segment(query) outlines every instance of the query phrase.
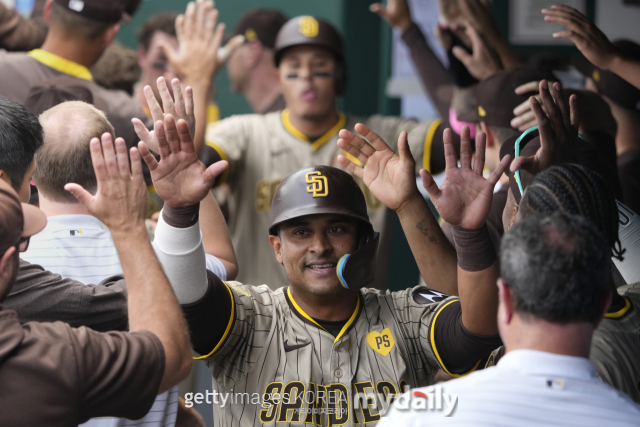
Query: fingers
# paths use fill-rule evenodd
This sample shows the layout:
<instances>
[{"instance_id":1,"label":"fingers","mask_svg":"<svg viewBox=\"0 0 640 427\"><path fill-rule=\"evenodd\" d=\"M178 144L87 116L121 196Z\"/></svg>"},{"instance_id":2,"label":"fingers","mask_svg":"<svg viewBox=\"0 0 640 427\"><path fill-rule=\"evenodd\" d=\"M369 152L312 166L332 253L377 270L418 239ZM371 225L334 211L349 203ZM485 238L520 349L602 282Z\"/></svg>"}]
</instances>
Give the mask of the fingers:
<instances>
[{"instance_id":1,"label":"fingers","mask_svg":"<svg viewBox=\"0 0 640 427\"><path fill-rule=\"evenodd\" d=\"M515 93L518 95L523 95L529 92L538 92L539 90L539 81L532 81L519 86L515 89ZM514 112L515 114L515 109Z\"/></svg>"},{"instance_id":2,"label":"fingers","mask_svg":"<svg viewBox=\"0 0 640 427\"><path fill-rule=\"evenodd\" d=\"M176 112L173 99L169 91L164 77L159 77L157 80L157 85L163 104L163 110L165 114L175 114Z\"/></svg>"},{"instance_id":3,"label":"fingers","mask_svg":"<svg viewBox=\"0 0 640 427\"><path fill-rule=\"evenodd\" d=\"M194 103L193 92L192 87L188 86L185 90L185 104L187 115L191 115L194 114Z\"/></svg>"},{"instance_id":4,"label":"fingers","mask_svg":"<svg viewBox=\"0 0 640 427\"><path fill-rule=\"evenodd\" d=\"M520 131L524 131L536 125L536 118L534 112L530 110L520 116L514 118L510 123L511 127L518 129ZM527 103L530 109L529 100L526 100Z\"/></svg>"},{"instance_id":5,"label":"fingers","mask_svg":"<svg viewBox=\"0 0 640 427\"><path fill-rule=\"evenodd\" d=\"M221 174L228 166L228 161L219 161L208 167L204 174L203 173L203 178L208 185L212 187L215 181L215 178Z\"/></svg>"},{"instance_id":6,"label":"fingers","mask_svg":"<svg viewBox=\"0 0 640 427\"><path fill-rule=\"evenodd\" d=\"M570 108L570 120L571 124L576 130L579 129L580 121L579 112L576 95L575 94L570 96L569 100Z\"/></svg>"},{"instance_id":7,"label":"fingers","mask_svg":"<svg viewBox=\"0 0 640 427\"><path fill-rule=\"evenodd\" d=\"M502 175L505 171L511 161L511 156L506 154L494 171L492 172L487 180L494 188Z\"/></svg>"},{"instance_id":8,"label":"fingers","mask_svg":"<svg viewBox=\"0 0 640 427\"><path fill-rule=\"evenodd\" d=\"M102 158L106 166L106 170L108 179L113 179L119 176L118 166L115 152L112 137L108 132L102 135ZM93 161L93 155L92 158Z\"/></svg>"},{"instance_id":9,"label":"fingers","mask_svg":"<svg viewBox=\"0 0 640 427\"><path fill-rule=\"evenodd\" d=\"M172 115L166 114L165 117L165 133L169 148L171 153L179 153L181 150L181 142L180 137L175 119ZM187 129L187 135L188 133L188 127Z\"/></svg>"},{"instance_id":10,"label":"fingers","mask_svg":"<svg viewBox=\"0 0 640 427\"><path fill-rule=\"evenodd\" d=\"M130 179L129 160L126 146L125 142L123 138L118 138L115 140L116 156L117 164L120 178L124 180Z\"/></svg>"},{"instance_id":11,"label":"fingers","mask_svg":"<svg viewBox=\"0 0 640 427\"><path fill-rule=\"evenodd\" d=\"M131 167L131 176L133 181L137 184L144 184L144 179L142 170L142 166L138 150L134 147L130 148Z\"/></svg>"},{"instance_id":12,"label":"fingers","mask_svg":"<svg viewBox=\"0 0 640 427\"><path fill-rule=\"evenodd\" d=\"M176 124L178 137L180 144L180 150L186 152L195 153L195 149L190 131L189 130L189 126L185 120L180 119Z\"/></svg>"},{"instance_id":13,"label":"fingers","mask_svg":"<svg viewBox=\"0 0 640 427\"><path fill-rule=\"evenodd\" d=\"M193 35L196 26L195 25L196 5L194 2L190 2L187 6L183 21L183 39L190 39Z\"/></svg>"},{"instance_id":14,"label":"fingers","mask_svg":"<svg viewBox=\"0 0 640 427\"><path fill-rule=\"evenodd\" d=\"M483 175L484 163L485 163L486 141L486 134L483 132L479 132L476 138L476 147L475 158L473 167L473 171L477 174L481 176Z\"/></svg>"},{"instance_id":15,"label":"fingers","mask_svg":"<svg viewBox=\"0 0 640 427\"><path fill-rule=\"evenodd\" d=\"M425 169L420 169L420 175L422 179L423 186L429 195L432 200L437 200L441 192L434 180L432 175Z\"/></svg>"},{"instance_id":16,"label":"fingers","mask_svg":"<svg viewBox=\"0 0 640 427\"><path fill-rule=\"evenodd\" d=\"M102 181L108 180L108 175L102 152L100 140L97 138L93 138L90 142L90 152L93 166L94 170L98 184Z\"/></svg>"},{"instance_id":17,"label":"fingers","mask_svg":"<svg viewBox=\"0 0 640 427\"><path fill-rule=\"evenodd\" d=\"M470 139L470 132L469 127L465 125L462 129L460 136L460 163L462 168L471 168L471 161L472 153Z\"/></svg>"},{"instance_id":18,"label":"fingers","mask_svg":"<svg viewBox=\"0 0 640 427\"><path fill-rule=\"evenodd\" d=\"M571 127L571 123L570 112L565 100L562 90L562 86L559 82L553 83L553 96L556 103L561 113L563 123L565 128Z\"/></svg>"},{"instance_id":19,"label":"fingers","mask_svg":"<svg viewBox=\"0 0 640 427\"><path fill-rule=\"evenodd\" d=\"M555 140L554 135L550 120L544 112L535 97L530 98L531 107L536 117L537 123L539 128L541 147L542 145L546 146L547 142Z\"/></svg>"},{"instance_id":20,"label":"fingers","mask_svg":"<svg viewBox=\"0 0 640 427\"><path fill-rule=\"evenodd\" d=\"M144 86L144 94L151 114L154 121L163 120L164 113L157 100L154 93L150 86Z\"/></svg>"},{"instance_id":21,"label":"fingers","mask_svg":"<svg viewBox=\"0 0 640 427\"><path fill-rule=\"evenodd\" d=\"M553 98L551 95L548 83L546 80L542 80L540 84L540 95L548 117L553 125L553 129L554 133L560 140L564 140L564 125L560 111Z\"/></svg>"},{"instance_id":22,"label":"fingers","mask_svg":"<svg viewBox=\"0 0 640 427\"><path fill-rule=\"evenodd\" d=\"M64 186L64 189L73 195L84 207L89 208L92 202L94 196L86 190L81 186L77 184L73 183L69 183Z\"/></svg>"},{"instance_id":23,"label":"fingers","mask_svg":"<svg viewBox=\"0 0 640 427\"><path fill-rule=\"evenodd\" d=\"M456 58L462 62L467 68L472 67L472 66L471 62L473 58L472 55L468 53L465 49L459 46L454 46L452 50L452 52Z\"/></svg>"},{"instance_id":24,"label":"fingers","mask_svg":"<svg viewBox=\"0 0 640 427\"><path fill-rule=\"evenodd\" d=\"M370 6L370 11L377 14L386 21L389 22L390 20L389 14L387 10L382 4L378 3L375 3Z\"/></svg>"},{"instance_id":25,"label":"fingers","mask_svg":"<svg viewBox=\"0 0 640 427\"><path fill-rule=\"evenodd\" d=\"M390 150L389 146L386 143L379 135L372 131L365 125L361 123L357 123L354 128L356 132L362 135L371 145L376 151Z\"/></svg>"},{"instance_id":26,"label":"fingers","mask_svg":"<svg viewBox=\"0 0 640 427\"><path fill-rule=\"evenodd\" d=\"M225 46L218 49L217 58L218 62L225 63L229 58L233 52L245 42L245 38L244 35L236 35L228 41Z\"/></svg>"},{"instance_id":27,"label":"fingers","mask_svg":"<svg viewBox=\"0 0 640 427\"><path fill-rule=\"evenodd\" d=\"M375 150L370 146L368 142L345 129L342 129L339 133L340 138L337 142L337 144L340 148L348 153L360 162L360 166L365 165L369 157L375 153Z\"/></svg>"},{"instance_id":28,"label":"fingers","mask_svg":"<svg viewBox=\"0 0 640 427\"><path fill-rule=\"evenodd\" d=\"M457 168L457 154L453 142L452 130L448 128L443 131L443 141L445 156L445 170Z\"/></svg>"},{"instance_id":29,"label":"fingers","mask_svg":"<svg viewBox=\"0 0 640 427\"><path fill-rule=\"evenodd\" d=\"M155 131L154 131L157 143L158 143L158 151L162 159L163 158L168 156L171 154L171 150L169 144L167 140L164 123L161 121L156 121L154 127Z\"/></svg>"},{"instance_id":30,"label":"fingers","mask_svg":"<svg viewBox=\"0 0 640 427\"><path fill-rule=\"evenodd\" d=\"M176 17L175 26L177 38L179 43L182 43L184 39L184 29L185 15L181 14L180 15Z\"/></svg>"},{"instance_id":31,"label":"fingers","mask_svg":"<svg viewBox=\"0 0 640 427\"><path fill-rule=\"evenodd\" d=\"M158 166L158 162L149 150L146 144L141 140L138 144L138 149L140 154L145 162L148 166L151 171L154 171Z\"/></svg>"},{"instance_id":32,"label":"fingers","mask_svg":"<svg viewBox=\"0 0 640 427\"><path fill-rule=\"evenodd\" d=\"M362 179L363 178L364 170L362 167L357 166L343 155L339 155L338 157L338 161L341 166L351 173L358 177Z\"/></svg>"},{"instance_id":33,"label":"fingers","mask_svg":"<svg viewBox=\"0 0 640 427\"><path fill-rule=\"evenodd\" d=\"M186 107L184 97L182 91L182 87L179 79L176 78L171 82L173 90L175 101L175 109L179 117L185 119L187 116Z\"/></svg>"},{"instance_id":34,"label":"fingers","mask_svg":"<svg viewBox=\"0 0 640 427\"><path fill-rule=\"evenodd\" d=\"M152 138L152 134L142 122L142 121L136 118L132 118L132 122L134 129L140 140L145 142L148 146L151 142Z\"/></svg>"}]
</instances>

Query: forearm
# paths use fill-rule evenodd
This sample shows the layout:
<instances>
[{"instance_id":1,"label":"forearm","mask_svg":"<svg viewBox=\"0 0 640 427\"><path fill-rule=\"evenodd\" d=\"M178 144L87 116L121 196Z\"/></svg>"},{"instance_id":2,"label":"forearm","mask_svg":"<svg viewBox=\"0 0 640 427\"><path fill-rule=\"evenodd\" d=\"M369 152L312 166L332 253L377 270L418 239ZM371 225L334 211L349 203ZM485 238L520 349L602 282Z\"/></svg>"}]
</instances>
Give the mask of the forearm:
<instances>
[{"instance_id":1,"label":"forearm","mask_svg":"<svg viewBox=\"0 0 640 427\"><path fill-rule=\"evenodd\" d=\"M622 55L617 55L611 63L609 70L610 71L618 75L634 86L640 89L640 62L627 58Z\"/></svg>"},{"instance_id":2,"label":"forearm","mask_svg":"<svg viewBox=\"0 0 640 427\"><path fill-rule=\"evenodd\" d=\"M180 304L187 304L200 300L207 290L206 262L198 218L198 205L177 209L165 204L159 219L155 234L155 239L153 245L159 260L163 266L170 283Z\"/></svg>"},{"instance_id":3,"label":"forearm","mask_svg":"<svg viewBox=\"0 0 640 427\"><path fill-rule=\"evenodd\" d=\"M27 51L41 46L44 40L47 31L46 26L41 25L33 20L26 20L15 11L9 9L0 3L0 47L12 51Z\"/></svg>"},{"instance_id":4,"label":"forearm","mask_svg":"<svg viewBox=\"0 0 640 427\"><path fill-rule=\"evenodd\" d=\"M452 85L453 83L447 70L431 49L419 27L413 22L402 34L402 38L409 49L414 63L427 92L439 111L441 117L447 118L450 101L439 96L439 88L445 85Z\"/></svg>"},{"instance_id":5,"label":"forearm","mask_svg":"<svg viewBox=\"0 0 640 427\"><path fill-rule=\"evenodd\" d=\"M453 228L454 239L456 246L458 262L458 286L462 310L462 323L468 331L481 335L493 335L498 332L496 320L498 303L498 295L496 283L499 275L498 260L490 238L487 227L485 224L480 230L469 230L458 227Z\"/></svg>"},{"instance_id":6,"label":"forearm","mask_svg":"<svg viewBox=\"0 0 640 427\"><path fill-rule=\"evenodd\" d=\"M458 295L456 254L453 248L444 235L440 227L425 201L417 191L415 196L397 211L402 227L419 268L421 275L429 288L450 295Z\"/></svg>"},{"instance_id":7,"label":"forearm","mask_svg":"<svg viewBox=\"0 0 640 427\"><path fill-rule=\"evenodd\" d=\"M190 345L185 321L175 295L148 240L146 228L142 224L134 230L126 232L112 232L117 247L128 289L128 307L130 331L149 331L155 334L162 343L165 354L165 368L159 392L163 392L186 377L190 371L191 363Z\"/></svg>"},{"instance_id":8,"label":"forearm","mask_svg":"<svg viewBox=\"0 0 640 427\"><path fill-rule=\"evenodd\" d=\"M200 228L202 235L202 241L205 253L214 256L220 260L224 266L227 273L227 280L234 280L238 272L238 268L235 253L227 225L223 215L216 201L211 192L200 204Z\"/></svg>"}]
</instances>

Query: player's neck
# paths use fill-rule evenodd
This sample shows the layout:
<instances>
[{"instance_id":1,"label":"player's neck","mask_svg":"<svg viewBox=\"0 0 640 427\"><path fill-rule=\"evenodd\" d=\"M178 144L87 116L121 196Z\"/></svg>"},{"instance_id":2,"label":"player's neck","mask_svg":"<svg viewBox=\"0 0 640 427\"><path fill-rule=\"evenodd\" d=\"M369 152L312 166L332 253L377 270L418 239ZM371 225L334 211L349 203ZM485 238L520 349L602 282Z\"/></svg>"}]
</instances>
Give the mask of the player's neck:
<instances>
[{"instance_id":1,"label":"player's neck","mask_svg":"<svg viewBox=\"0 0 640 427\"><path fill-rule=\"evenodd\" d=\"M89 68L98 60L102 52L97 50L95 45L77 41L78 40L66 38L56 32L52 33L51 29L41 49L47 52L51 53L69 61L82 65Z\"/></svg>"},{"instance_id":2,"label":"player's neck","mask_svg":"<svg viewBox=\"0 0 640 427\"><path fill-rule=\"evenodd\" d=\"M342 321L350 318L356 308L360 292L351 290L343 289L337 294L329 296L318 296L303 292L296 291L295 287L290 286L291 295L300 308L307 314L313 318L329 321Z\"/></svg>"},{"instance_id":3,"label":"player's neck","mask_svg":"<svg viewBox=\"0 0 640 427\"><path fill-rule=\"evenodd\" d=\"M506 352L522 349L536 350L555 354L588 358L590 350L594 326L586 322L560 324L538 319L525 319L515 314L507 330L501 330L501 336L505 345Z\"/></svg>"},{"instance_id":4,"label":"player's neck","mask_svg":"<svg viewBox=\"0 0 640 427\"><path fill-rule=\"evenodd\" d=\"M267 110L281 94L280 83L279 77L276 70L271 65L271 70L260 67L254 71L243 95L251 107L253 112L257 114L264 114Z\"/></svg>"},{"instance_id":5,"label":"player's neck","mask_svg":"<svg viewBox=\"0 0 640 427\"><path fill-rule=\"evenodd\" d=\"M325 116L321 117L316 116L310 117L296 116L291 110L289 118L293 126L299 131L310 138L316 138L323 135L333 128L338 122L340 118L337 109L331 109Z\"/></svg>"},{"instance_id":6,"label":"player's neck","mask_svg":"<svg viewBox=\"0 0 640 427\"><path fill-rule=\"evenodd\" d=\"M59 215L89 215L89 214L85 207L80 203L65 203L53 201L46 198L40 191L39 198L39 208L44 212L47 217Z\"/></svg>"}]
</instances>

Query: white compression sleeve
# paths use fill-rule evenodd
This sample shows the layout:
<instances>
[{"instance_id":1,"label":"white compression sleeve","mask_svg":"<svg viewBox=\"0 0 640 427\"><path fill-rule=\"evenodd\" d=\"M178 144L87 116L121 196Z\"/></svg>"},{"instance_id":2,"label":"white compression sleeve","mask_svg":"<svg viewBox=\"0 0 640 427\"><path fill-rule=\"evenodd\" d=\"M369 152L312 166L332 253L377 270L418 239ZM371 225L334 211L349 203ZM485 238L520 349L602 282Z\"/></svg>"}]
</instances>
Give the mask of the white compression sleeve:
<instances>
[{"instance_id":1,"label":"white compression sleeve","mask_svg":"<svg viewBox=\"0 0 640 427\"><path fill-rule=\"evenodd\" d=\"M206 259L199 226L199 222L189 228L176 228L169 225L165 222L161 214L155 232L155 239L153 243L153 247L159 260L180 304L189 304L197 301L204 296L208 288L208 282L206 270Z\"/></svg>"}]
</instances>

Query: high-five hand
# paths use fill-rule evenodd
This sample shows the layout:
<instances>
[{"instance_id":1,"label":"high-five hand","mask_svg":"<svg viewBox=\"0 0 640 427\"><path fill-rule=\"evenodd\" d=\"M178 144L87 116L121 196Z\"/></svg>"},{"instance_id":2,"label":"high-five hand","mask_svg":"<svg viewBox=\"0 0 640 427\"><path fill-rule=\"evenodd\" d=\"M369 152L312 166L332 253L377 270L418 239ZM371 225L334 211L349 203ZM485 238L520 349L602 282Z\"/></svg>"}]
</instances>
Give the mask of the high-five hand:
<instances>
[{"instance_id":1,"label":"high-five hand","mask_svg":"<svg viewBox=\"0 0 640 427\"><path fill-rule=\"evenodd\" d=\"M396 211L401 209L413 197L421 197L416 185L415 176L415 162L411 154L407 140L407 132L401 132L398 141L398 147L399 155L393 152L385 142L375 133L363 124L359 123L355 125L355 131L364 136L366 140L345 129L339 132L340 139L336 142L339 147L359 160L364 167L358 166L341 154L338 158L339 163L346 169L363 180L365 184L376 197L386 206Z\"/></svg>"},{"instance_id":2,"label":"high-five hand","mask_svg":"<svg viewBox=\"0 0 640 427\"><path fill-rule=\"evenodd\" d=\"M444 144L446 167L446 179L439 189L431 174L424 169L420 171L424 186L441 217L450 224L468 229L477 229L483 226L490 209L495 185L510 162L510 156L505 156L487 180L483 177L486 143L486 135L481 132L476 139L476 147L475 160L472 168L472 154L469 128L464 126L461 135L460 166L457 165L457 157L450 128L444 131Z\"/></svg>"}]
</instances>

